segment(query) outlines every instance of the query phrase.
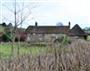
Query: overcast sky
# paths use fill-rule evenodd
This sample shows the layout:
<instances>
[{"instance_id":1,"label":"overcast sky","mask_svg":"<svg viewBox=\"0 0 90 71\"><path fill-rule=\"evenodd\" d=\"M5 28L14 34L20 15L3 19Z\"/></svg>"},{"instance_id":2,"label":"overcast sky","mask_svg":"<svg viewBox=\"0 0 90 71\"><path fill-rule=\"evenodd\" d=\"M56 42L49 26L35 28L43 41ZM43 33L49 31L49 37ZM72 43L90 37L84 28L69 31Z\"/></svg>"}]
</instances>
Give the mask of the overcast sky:
<instances>
[{"instance_id":1,"label":"overcast sky","mask_svg":"<svg viewBox=\"0 0 90 71\"><path fill-rule=\"evenodd\" d=\"M24 5L26 9L27 8L29 7L29 9L30 10L25 9L24 14L25 15L31 10L31 16L30 14L29 16L23 23L23 27L26 27L30 25L34 25L34 22L37 21L38 23L38 25L56 25L56 23L61 22L65 25L68 25L69 20L71 22L71 26L75 26L73 25L78 24L83 28L86 27L90 27L90 19L89 21L90 15L90 9L89 11L90 7L90 0L27 0L23 1L25 0L17 0L18 3L17 6L18 9L18 5L19 5L24 1ZM6 23L12 22L13 24L13 14L10 10L14 11L12 10L14 10L13 3L14 5L13 1L15 0L0 0L1 5L0 8L0 22L8 22ZM35 5L35 8L33 8L31 7L34 7ZM30 9L31 8L32 8L32 9Z\"/></svg>"}]
</instances>

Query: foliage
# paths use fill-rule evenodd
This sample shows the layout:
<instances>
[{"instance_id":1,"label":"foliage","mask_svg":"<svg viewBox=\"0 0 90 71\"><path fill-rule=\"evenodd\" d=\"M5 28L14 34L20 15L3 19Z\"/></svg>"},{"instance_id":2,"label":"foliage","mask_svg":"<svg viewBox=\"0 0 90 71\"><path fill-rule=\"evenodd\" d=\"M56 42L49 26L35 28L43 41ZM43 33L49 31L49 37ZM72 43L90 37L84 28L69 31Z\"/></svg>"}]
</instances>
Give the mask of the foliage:
<instances>
[{"instance_id":1,"label":"foliage","mask_svg":"<svg viewBox=\"0 0 90 71\"><path fill-rule=\"evenodd\" d=\"M5 42L11 41L12 39L12 34L9 32L5 33L2 35L2 40Z\"/></svg>"},{"instance_id":2,"label":"foliage","mask_svg":"<svg viewBox=\"0 0 90 71\"><path fill-rule=\"evenodd\" d=\"M90 31L90 27L86 27L82 30L89 31Z\"/></svg>"},{"instance_id":3,"label":"foliage","mask_svg":"<svg viewBox=\"0 0 90 71\"><path fill-rule=\"evenodd\" d=\"M4 28L6 27L0 26L0 32L4 32Z\"/></svg>"},{"instance_id":4,"label":"foliage","mask_svg":"<svg viewBox=\"0 0 90 71\"><path fill-rule=\"evenodd\" d=\"M48 47L46 50L48 52L44 52L45 50L44 48L43 54L42 51L39 55L33 56L33 54L30 54L18 56L8 60L0 60L0 71L90 71L90 47L89 49L90 43L80 39L78 40L78 39L73 42L73 44L72 42L70 46L67 46L67 48L52 48ZM37 51L40 48L36 48ZM34 47L33 49L35 50ZM32 48L31 50L33 51ZM48 51L49 50L51 51ZM51 52L52 51L54 52Z\"/></svg>"},{"instance_id":5,"label":"foliage","mask_svg":"<svg viewBox=\"0 0 90 71\"><path fill-rule=\"evenodd\" d=\"M62 42L63 45L70 44L71 42L70 38L67 36L65 34Z\"/></svg>"},{"instance_id":6,"label":"foliage","mask_svg":"<svg viewBox=\"0 0 90 71\"><path fill-rule=\"evenodd\" d=\"M3 22L2 25L4 27L6 27L7 26L5 22Z\"/></svg>"},{"instance_id":7,"label":"foliage","mask_svg":"<svg viewBox=\"0 0 90 71\"><path fill-rule=\"evenodd\" d=\"M59 35L60 36L56 39L55 39L54 43L57 43L61 45L66 45L71 43L70 38L66 35L63 34Z\"/></svg>"},{"instance_id":8,"label":"foliage","mask_svg":"<svg viewBox=\"0 0 90 71\"><path fill-rule=\"evenodd\" d=\"M2 36L2 40L6 42L11 41L14 36L12 36L12 28L8 26L4 28L4 34Z\"/></svg>"},{"instance_id":9,"label":"foliage","mask_svg":"<svg viewBox=\"0 0 90 71\"><path fill-rule=\"evenodd\" d=\"M55 25L59 26L63 26L63 23L61 22L59 22Z\"/></svg>"}]
</instances>

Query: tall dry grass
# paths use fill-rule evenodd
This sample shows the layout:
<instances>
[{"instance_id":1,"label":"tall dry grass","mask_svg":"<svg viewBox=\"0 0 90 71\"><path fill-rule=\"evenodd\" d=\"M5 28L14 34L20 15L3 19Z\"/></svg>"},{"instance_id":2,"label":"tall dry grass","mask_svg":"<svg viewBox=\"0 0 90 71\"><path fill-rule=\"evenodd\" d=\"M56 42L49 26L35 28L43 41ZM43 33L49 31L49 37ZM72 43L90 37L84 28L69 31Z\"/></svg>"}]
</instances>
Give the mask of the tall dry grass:
<instances>
[{"instance_id":1,"label":"tall dry grass","mask_svg":"<svg viewBox=\"0 0 90 71\"><path fill-rule=\"evenodd\" d=\"M80 39L78 40L73 41L70 45L62 47L58 47L48 48L52 50L45 53L35 56L34 56L31 54L25 55L10 59L11 60L0 60L0 71L90 71L90 43L86 41Z\"/></svg>"}]
</instances>

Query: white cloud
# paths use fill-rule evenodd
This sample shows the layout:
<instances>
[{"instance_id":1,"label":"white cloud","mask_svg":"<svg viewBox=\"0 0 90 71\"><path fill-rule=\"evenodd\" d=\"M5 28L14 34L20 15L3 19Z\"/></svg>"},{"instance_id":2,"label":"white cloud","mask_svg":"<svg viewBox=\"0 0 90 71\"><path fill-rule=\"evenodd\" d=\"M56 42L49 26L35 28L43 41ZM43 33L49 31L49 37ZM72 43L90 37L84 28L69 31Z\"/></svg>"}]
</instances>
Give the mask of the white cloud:
<instances>
[{"instance_id":1,"label":"white cloud","mask_svg":"<svg viewBox=\"0 0 90 71\"><path fill-rule=\"evenodd\" d=\"M87 23L87 24L90 23L90 19L89 21L90 17L90 3L89 5L90 1L90 0L24 0L26 2L31 2L29 3L34 2L35 2L39 5L41 6L39 6L34 9L32 9L32 14L35 19L34 22L36 20L40 21L40 24L44 23L52 25L51 23L55 23L56 24L60 19L61 22L65 22L65 23L70 20L72 23L79 23L77 24L82 23L81 26L83 23L83 25ZM31 19L29 17L28 19L28 23L29 23ZM14 1L12 0L7 0L9 1ZM22 1L23 0L18 0L18 1ZM6 1L6 0L2 0L5 1Z\"/></svg>"}]
</instances>

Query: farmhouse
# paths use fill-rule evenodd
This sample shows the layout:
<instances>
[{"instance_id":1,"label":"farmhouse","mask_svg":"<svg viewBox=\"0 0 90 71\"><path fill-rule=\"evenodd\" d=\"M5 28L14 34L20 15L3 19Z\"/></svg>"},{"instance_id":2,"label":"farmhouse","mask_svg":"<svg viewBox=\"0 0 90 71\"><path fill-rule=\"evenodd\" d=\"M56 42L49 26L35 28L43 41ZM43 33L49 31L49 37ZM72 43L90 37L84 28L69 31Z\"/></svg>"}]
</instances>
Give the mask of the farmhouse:
<instances>
[{"instance_id":1,"label":"farmhouse","mask_svg":"<svg viewBox=\"0 0 90 71\"><path fill-rule=\"evenodd\" d=\"M27 40L28 41L48 41L46 40L50 41L54 39L52 38L56 38L61 34L67 34L68 36L70 29L70 22L69 25L65 26L38 26L38 24L39 23L35 22L35 26L30 26L26 29L26 33L28 33Z\"/></svg>"},{"instance_id":2,"label":"farmhouse","mask_svg":"<svg viewBox=\"0 0 90 71\"><path fill-rule=\"evenodd\" d=\"M71 30L70 27L70 21L67 26L62 26L64 25L58 26L38 26L38 24L39 23L35 22L35 26L30 26L27 28L25 32L27 33L27 39L25 40L30 41L48 41L46 40L51 41L59 36L61 35L59 34L65 34L71 37L77 37L87 39L87 35L81 28L77 23Z\"/></svg>"},{"instance_id":3,"label":"farmhouse","mask_svg":"<svg viewBox=\"0 0 90 71\"><path fill-rule=\"evenodd\" d=\"M36 21L34 26L29 26L26 30L21 28L17 28L17 33L16 31L15 35L16 33L15 38L16 41L20 40L21 41L26 41L24 40L29 41L35 41L33 42L38 41L51 41L58 38L61 34L65 34L71 37L78 37L82 38L87 39L87 35L89 34L86 34L86 31L85 33L77 23L72 29L70 29L70 25L71 25L69 21L68 25L63 25L59 26L61 25L57 26L38 26L38 24ZM2 31L4 31L5 27L0 31L0 41L2 41L2 37L3 33ZM6 28L7 29L12 29L12 26L11 28L9 24ZM1 26L0 28L2 28L2 23Z\"/></svg>"}]
</instances>

